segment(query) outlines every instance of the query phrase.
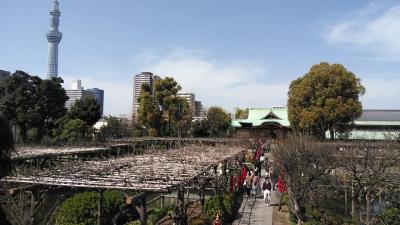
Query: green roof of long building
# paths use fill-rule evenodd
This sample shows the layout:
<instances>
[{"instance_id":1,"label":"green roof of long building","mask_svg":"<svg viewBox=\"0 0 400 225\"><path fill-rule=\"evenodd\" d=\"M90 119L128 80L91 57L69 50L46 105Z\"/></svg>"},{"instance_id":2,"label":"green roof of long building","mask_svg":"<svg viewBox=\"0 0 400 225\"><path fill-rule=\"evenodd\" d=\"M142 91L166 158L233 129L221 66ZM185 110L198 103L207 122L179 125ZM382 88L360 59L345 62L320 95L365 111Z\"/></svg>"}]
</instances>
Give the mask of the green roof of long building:
<instances>
[{"instance_id":1,"label":"green roof of long building","mask_svg":"<svg viewBox=\"0 0 400 225\"><path fill-rule=\"evenodd\" d=\"M232 126L235 127L257 127L262 125L273 124L278 124L284 127L290 127L290 123L288 119L288 109L285 107L275 107L271 108L255 108L249 109L248 119L237 119L232 121ZM360 118L355 120L354 123L357 126L378 126L382 127L389 126L400 126L400 110L364 110Z\"/></svg>"}]
</instances>

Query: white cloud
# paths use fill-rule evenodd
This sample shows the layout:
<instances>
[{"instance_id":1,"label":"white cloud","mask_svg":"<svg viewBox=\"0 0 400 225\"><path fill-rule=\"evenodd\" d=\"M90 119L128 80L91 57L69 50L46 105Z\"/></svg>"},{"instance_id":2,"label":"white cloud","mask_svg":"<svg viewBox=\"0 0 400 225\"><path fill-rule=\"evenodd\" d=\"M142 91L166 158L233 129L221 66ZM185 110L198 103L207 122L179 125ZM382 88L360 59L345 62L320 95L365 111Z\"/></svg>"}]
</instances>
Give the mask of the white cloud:
<instances>
[{"instance_id":1,"label":"white cloud","mask_svg":"<svg viewBox=\"0 0 400 225\"><path fill-rule=\"evenodd\" d=\"M225 63L218 62L207 57L205 53L201 51L189 51L182 49L178 49L155 60L144 67L144 71L151 71L156 74L163 76L171 76L181 84L183 91L195 93L197 99L202 101L204 106L211 106L216 105L224 107L227 110L232 111L234 107L265 107L286 105L287 93L289 82L285 83L273 83L273 78L260 63L247 61L237 61Z\"/></svg>"},{"instance_id":2,"label":"white cloud","mask_svg":"<svg viewBox=\"0 0 400 225\"><path fill-rule=\"evenodd\" d=\"M328 27L324 33L324 37L328 42L336 45L340 45L372 53L379 54L378 57L394 60L399 60L400 46L400 4L388 6L377 2L370 4L365 8L356 12L344 20L336 23Z\"/></svg>"},{"instance_id":3,"label":"white cloud","mask_svg":"<svg viewBox=\"0 0 400 225\"><path fill-rule=\"evenodd\" d=\"M178 49L166 54L145 53L136 58L137 67L142 69L135 72L149 71L162 76L171 76L179 82L185 92L192 92L196 94L196 99L202 101L205 106L211 106L216 105L224 107L227 111L232 111L234 107L261 107L286 106L288 88L290 81L284 81L274 82L276 77L268 73L267 68L258 62L242 61L219 62L208 57L206 53L201 51L189 51L182 49ZM85 89L95 87L105 90L105 115L130 114L132 105L132 80L131 73L121 77L114 74L96 74L96 76L79 76L73 75L63 76L65 88L69 88L72 80L80 78ZM399 98L400 94L400 78L388 79L376 77L362 80L362 84L366 87L366 93L361 99L365 109L371 109L400 108ZM95 79L101 76L105 79Z\"/></svg>"},{"instance_id":4,"label":"white cloud","mask_svg":"<svg viewBox=\"0 0 400 225\"><path fill-rule=\"evenodd\" d=\"M196 100L201 100L204 106L223 106L227 111L232 111L234 107L262 107L281 106L286 105L287 93L289 82L283 83L271 83L274 79L259 62L241 61L232 61L224 63L208 58L204 51L192 50L177 48L168 53L159 53L150 51L138 55L133 59L135 67L140 68L136 73L143 71L150 71L162 77L171 76L183 87L183 91L196 93ZM80 75L69 75L63 76L64 82L64 88L69 89L72 81L78 79L82 80L82 85L86 88L99 88L105 90L104 113L107 115L131 114L132 106L132 78L130 73L123 76L119 76L115 74L107 74L101 73L94 76Z\"/></svg>"}]
</instances>

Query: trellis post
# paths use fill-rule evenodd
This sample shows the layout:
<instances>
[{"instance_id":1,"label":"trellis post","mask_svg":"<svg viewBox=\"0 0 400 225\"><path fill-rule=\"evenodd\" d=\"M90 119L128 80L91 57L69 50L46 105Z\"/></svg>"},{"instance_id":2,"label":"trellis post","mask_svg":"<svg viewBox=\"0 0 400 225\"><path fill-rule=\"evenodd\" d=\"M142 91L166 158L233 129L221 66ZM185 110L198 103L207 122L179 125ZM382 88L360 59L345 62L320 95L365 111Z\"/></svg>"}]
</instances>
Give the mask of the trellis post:
<instances>
[{"instance_id":1,"label":"trellis post","mask_svg":"<svg viewBox=\"0 0 400 225\"><path fill-rule=\"evenodd\" d=\"M147 223L147 214L146 197L146 192L143 192L141 196L140 197L140 208L139 212L140 216L141 225L146 225Z\"/></svg>"},{"instance_id":2,"label":"trellis post","mask_svg":"<svg viewBox=\"0 0 400 225\"><path fill-rule=\"evenodd\" d=\"M165 197L163 193L161 196L161 208L164 208L165 206Z\"/></svg>"},{"instance_id":3,"label":"trellis post","mask_svg":"<svg viewBox=\"0 0 400 225\"><path fill-rule=\"evenodd\" d=\"M205 186L204 183L201 183L200 186L199 195L202 209L202 213L204 211L205 199L205 195L204 191L205 193L204 186Z\"/></svg>"},{"instance_id":4,"label":"trellis post","mask_svg":"<svg viewBox=\"0 0 400 225\"><path fill-rule=\"evenodd\" d=\"M227 174L226 175L227 166L227 162L225 159L222 164L222 174L225 178Z\"/></svg>"},{"instance_id":5,"label":"trellis post","mask_svg":"<svg viewBox=\"0 0 400 225\"><path fill-rule=\"evenodd\" d=\"M31 197L30 220L30 224L33 225L37 224L36 217L35 213L38 201L38 191L37 187L32 187L31 192Z\"/></svg>"},{"instance_id":6,"label":"trellis post","mask_svg":"<svg viewBox=\"0 0 400 225\"><path fill-rule=\"evenodd\" d=\"M186 225L187 223L186 218L186 214L184 202L184 190L181 188L178 189L177 198L177 213L176 217L177 221L176 221L178 225Z\"/></svg>"},{"instance_id":7,"label":"trellis post","mask_svg":"<svg viewBox=\"0 0 400 225\"><path fill-rule=\"evenodd\" d=\"M103 207L103 192L104 192L103 190L99 190L100 198L99 196L98 203L98 210L97 221L97 225L102 225L103 223L102 213Z\"/></svg>"}]
</instances>

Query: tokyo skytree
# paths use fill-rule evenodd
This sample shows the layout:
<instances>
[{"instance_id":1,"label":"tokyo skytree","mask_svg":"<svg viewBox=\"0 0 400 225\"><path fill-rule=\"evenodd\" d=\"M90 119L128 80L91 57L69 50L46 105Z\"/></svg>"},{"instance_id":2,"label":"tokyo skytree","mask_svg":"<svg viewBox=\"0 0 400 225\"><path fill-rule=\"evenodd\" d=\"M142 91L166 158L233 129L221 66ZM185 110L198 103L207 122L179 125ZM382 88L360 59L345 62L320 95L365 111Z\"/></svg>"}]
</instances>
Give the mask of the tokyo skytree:
<instances>
[{"instance_id":1,"label":"tokyo skytree","mask_svg":"<svg viewBox=\"0 0 400 225\"><path fill-rule=\"evenodd\" d=\"M50 12L51 18L50 25L50 29L46 34L48 42L48 56L47 73L47 77L49 78L54 77L58 77L58 45L60 42L62 37L62 33L58 30L60 13L59 8L59 4L58 0L53 0L52 7Z\"/></svg>"}]
</instances>

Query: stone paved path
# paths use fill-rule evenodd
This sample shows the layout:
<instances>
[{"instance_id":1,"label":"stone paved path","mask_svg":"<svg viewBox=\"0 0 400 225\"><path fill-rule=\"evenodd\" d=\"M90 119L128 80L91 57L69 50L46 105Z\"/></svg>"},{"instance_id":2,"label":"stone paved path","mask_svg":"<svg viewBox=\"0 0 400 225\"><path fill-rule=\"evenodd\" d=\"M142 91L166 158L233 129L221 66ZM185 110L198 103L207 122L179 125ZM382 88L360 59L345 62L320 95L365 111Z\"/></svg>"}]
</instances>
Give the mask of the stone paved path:
<instances>
[{"instance_id":1,"label":"stone paved path","mask_svg":"<svg viewBox=\"0 0 400 225\"><path fill-rule=\"evenodd\" d=\"M264 201L262 196L259 196L255 199L253 194L249 197L246 196L248 195L244 195L242 203L240 208L238 212L238 216L232 224L233 225L272 225L273 205L279 205L280 197L280 193L277 191L272 191L270 206L269 207L265 206ZM262 170L262 174L264 175L266 171ZM264 180L263 177L261 184Z\"/></svg>"}]
</instances>

